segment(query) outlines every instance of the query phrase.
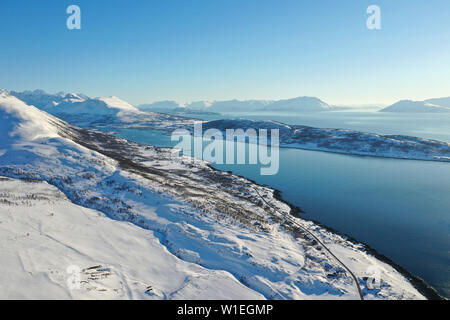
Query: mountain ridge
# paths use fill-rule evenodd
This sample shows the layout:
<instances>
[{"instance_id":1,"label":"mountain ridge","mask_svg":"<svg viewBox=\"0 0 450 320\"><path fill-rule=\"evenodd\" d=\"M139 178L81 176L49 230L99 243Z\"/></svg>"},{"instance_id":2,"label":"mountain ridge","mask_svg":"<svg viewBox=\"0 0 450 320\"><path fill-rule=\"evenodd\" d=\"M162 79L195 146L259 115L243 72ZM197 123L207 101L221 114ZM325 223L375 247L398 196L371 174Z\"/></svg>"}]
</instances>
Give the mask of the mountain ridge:
<instances>
[{"instance_id":1,"label":"mountain ridge","mask_svg":"<svg viewBox=\"0 0 450 320\"><path fill-rule=\"evenodd\" d=\"M437 98L435 99L430 99L422 101L404 100L399 101L387 107L380 110L379 112L386 112L419 113L439 113L450 112L450 98Z\"/></svg>"},{"instance_id":2,"label":"mountain ridge","mask_svg":"<svg viewBox=\"0 0 450 320\"><path fill-rule=\"evenodd\" d=\"M149 111L170 111L182 108L189 110L219 112L227 112L258 111L324 111L328 110L332 107L316 97L308 97L304 96L290 99L274 100L240 100L236 99L217 101L196 101L186 104L182 104L175 101L159 101L149 104L143 104L138 106L138 109Z\"/></svg>"}]
</instances>

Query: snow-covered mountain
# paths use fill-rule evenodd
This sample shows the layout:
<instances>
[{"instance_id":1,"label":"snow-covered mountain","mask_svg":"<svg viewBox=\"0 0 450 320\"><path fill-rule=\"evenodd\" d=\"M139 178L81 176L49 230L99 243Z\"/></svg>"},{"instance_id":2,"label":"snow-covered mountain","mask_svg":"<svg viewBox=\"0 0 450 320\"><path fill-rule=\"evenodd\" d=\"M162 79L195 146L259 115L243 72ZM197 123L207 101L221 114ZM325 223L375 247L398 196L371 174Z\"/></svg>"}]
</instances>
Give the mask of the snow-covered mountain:
<instances>
[{"instance_id":1,"label":"snow-covered mountain","mask_svg":"<svg viewBox=\"0 0 450 320\"><path fill-rule=\"evenodd\" d=\"M189 106L173 101L159 101L149 104L145 104L137 106L138 109L142 111L150 112L165 113L179 115L204 115L208 114L210 115L218 113L208 110L206 102L194 102L187 105Z\"/></svg>"},{"instance_id":2,"label":"snow-covered mountain","mask_svg":"<svg viewBox=\"0 0 450 320\"><path fill-rule=\"evenodd\" d=\"M191 110L195 110L202 111L207 110L212 106L213 102L209 101L195 101L185 105L185 108Z\"/></svg>"},{"instance_id":3,"label":"snow-covered mountain","mask_svg":"<svg viewBox=\"0 0 450 320\"><path fill-rule=\"evenodd\" d=\"M149 104L145 104L138 106L138 109L145 111L160 112L171 112L183 110L188 111L197 111L220 112L231 112L254 111L261 111L269 103L268 101L254 100L241 101L237 100L230 100L228 101L197 101L185 104L183 104L173 101L160 101Z\"/></svg>"},{"instance_id":4,"label":"snow-covered mountain","mask_svg":"<svg viewBox=\"0 0 450 320\"><path fill-rule=\"evenodd\" d=\"M50 94L40 89L32 91L25 91L21 92L15 91L8 92L13 96L14 96L23 101L29 105L33 105L41 109L49 109L62 103L67 102L74 102L72 103L87 101L88 97L82 94L66 93L62 92L55 94Z\"/></svg>"},{"instance_id":5,"label":"snow-covered mountain","mask_svg":"<svg viewBox=\"0 0 450 320\"><path fill-rule=\"evenodd\" d=\"M259 100L253 100L241 101L237 100L213 102L209 105L209 110L219 112L236 112L259 111L268 111L279 112L277 111L302 112L325 111L331 107L329 105L317 98L313 97L300 97L296 98L275 101Z\"/></svg>"},{"instance_id":6,"label":"snow-covered mountain","mask_svg":"<svg viewBox=\"0 0 450 320\"><path fill-rule=\"evenodd\" d=\"M136 107L140 110L144 111L157 112L161 112L174 111L180 109L184 109L183 105L176 102L174 101L169 100L165 101L160 101L149 104L143 104Z\"/></svg>"},{"instance_id":7,"label":"snow-covered mountain","mask_svg":"<svg viewBox=\"0 0 450 320\"><path fill-rule=\"evenodd\" d=\"M379 111L381 112L392 112L415 113L435 113L450 112L450 98L442 98L440 99L432 99L423 101L419 101L403 100L396 103Z\"/></svg>"},{"instance_id":8,"label":"snow-covered mountain","mask_svg":"<svg viewBox=\"0 0 450 320\"><path fill-rule=\"evenodd\" d=\"M298 111L303 112L326 111L330 109L329 105L321 100L315 97L298 97L298 98L275 101L268 104L264 109L266 111L275 111L273 112L282 111L286 111L293 112Z\"/></svg>"},{"instance_id":9,"label":"snow-covered mountain","mask_svg":"<svg viewBox=\"0 0 450 320\"><path fill-rule=\"evenodd\" d=\"M133 106L117 97L101 97L92 99L88 99L84 101L80 102L64 102L54 107L45 110L53 114L87 114L96 116L115 115L121 116L120 115L128 113L137 113L140 111Z\"/></svg>"},{"instance_id":10,"label":"snow-covered mountain","mask_svg":"<svg viewBox=\"0 0 450 320\"><path fill-rule=\"evenodd\" d=\"M271 102L263 100L247 100L243 101L237 100L230 100L228 101L215 101L209 106L208 110L216 112L240 112L257 111L261 111ZM207 103L204 104L207 105Z\"/></svg>"},{"instance_id":11,"label":"snow-covered mountain","mask_svg":"<svg viewBox=\"0 0 450 320\"><path fill-rule=\"evenodd\" d=\"M139 110L127 102L115 96L109 97L90 98L85 95L81 94L65 93L49 94L41 90L20 92L12 91L9 94L16 97L29 105L32 105L51 114L56 115L64 114L71 115L92 115L96 116L119 115L126 113L138 113Z\"/></svg>"},{"instance_id":12,"label":"snow-covered mountain","mask_svg":"<svg viewBox=\"0 0 450 320\"><path fill-rule=\"evenodd\" d=\"M174 154L172 150L143 146L106 134L76 127L23 102L6 92L0 92L0 176L9 178L0 178L0 216L2 232L0 238L0 298L64 298L189 299L207 298L248 299L268 298L277 299L359 299L358 285L365 299L424 299L413 285L421 284L423 292L432 296L432 292L419 280L403 274L389 264L378 259L363 246L293 215L292 208L274 197L274 191L229 173L213 170L205 162ZM380 273L379 287L371 288L365 279L374 267ZM66 284L72 275L67 269L80 271L79 288L71 289Z\"/></svg>"},{"instance_id":13,"label":"snow-covered mountain","mask_svg":"<svg viewBox=\"0 0 450 320\"><path fill-rule=\"evenodd\" d=\"M450 108L450 97L446 97L444 98L436 98L425 100L425 102L444 107Z\"/></svg>"}]
</instances>

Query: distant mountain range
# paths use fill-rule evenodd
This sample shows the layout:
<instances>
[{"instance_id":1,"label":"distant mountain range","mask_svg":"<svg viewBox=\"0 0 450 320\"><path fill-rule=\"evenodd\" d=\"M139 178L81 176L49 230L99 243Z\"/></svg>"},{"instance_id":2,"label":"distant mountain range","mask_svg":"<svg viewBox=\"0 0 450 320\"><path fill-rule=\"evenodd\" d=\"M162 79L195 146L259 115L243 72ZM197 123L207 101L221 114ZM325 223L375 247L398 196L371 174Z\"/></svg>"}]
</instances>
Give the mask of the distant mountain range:
<instances>
[{"instance_id":1,"label":"distant mountain range","mask_svg":"<svg viewBox=\"0 0 450 320\"><path fill-rule=\"evenodd\" d=\"M186 104L182 104L172 100L154 102L150 104L143 104L136 107L116 97L105 97L91 98L83 94L68 93L62 92L54 94L50 94L42 90L20 92L14 91L7 91L10 95L14 96L28 104L33 105L40 109L52 114L88 114L94 112L97 114L105 114L116 113L122 111L135 112L139 111L156 112L201 113L246 112L250 111L279 112L312 112L321 111L340 110L345 108L332 106L321 100L315 97L301 97L274 101L268 100L246 100L208 101L197 101Z\"/></svg>"},{"instance_id":2,"label":"distant mountain range","mask_svg":"<svg viewBox=\"0 0 450 320\"><path fill-rule=\"evenodd\" d=\"M275 101L269 100L239 100L215 101L197 101L185 104L170 100L156 102L149 104L143 104L136 107L117 97L103 97L91 98L83 94L61 92L54 94L50 94L42 90L26 91L21 92L2 90L24 102L52 114L81 114L114 115L121 113L138 113L142 111L151 112L188 114L203 113L225 113L248 112L309 112L334 111L354 109L354 107L334 106L327 103L316 97L300 97ZM415 113L437 113L450 112L450 97L437 98L421 101L403 100L380 110L380 112Z\"/></svg>"},{"instance_id":3,"label":"distant mountain range","mask_svg":"<svg viewBox=\"0 0 450 320\"><path fill-rule=\"evenodd\" d=\"M224 132L228 129L248 128L271 129L278 129L280 134L280 145L286 147L325 151L358 155L441 161L450 161L448 143L406 136L384 136L350 130L315 128L298 125L288 125L274 121L257 121L241 119L224 119L212 121L203 120L203 129L215 128ZM19 92L0 91L7 99L21 97L26 105L34 106L60 119L80 127L97 129L108 128L144 128L148 130L162 130L170 133L178 129L193 130L193 123L200 121L194 118L164 113L143 111L116 97L108 97L90 98L82 94L62 93L50 95L41 91L25 92ZM311 106L308 101L320 103L320 99L312 98L300 98L267 103L266 106L278 107L281 111L300 106L299 101ZM221 102L209 106L207 110L215 109L221 110L229 105L236 106L230 102ZM174 102L167 101L159 103L158 107L177 106ZM243 105L261 106L261 102L254 101L248 102L239 101Z\"/></svg>"},{"instance_id":4,"label":"distant mountain range","mask_svg":"<svg viewBox=\"0 0 450 320\"><path fill-rule=\"evenodd\" d=\"M438 98L421 101L403 100L396 103L379 111L381 112L391 112L414 113L435 113L450 112L450 97L445 98Z\"/></svg>"},{"instance_id":5,"label":"distant mountain range","mask_svg":"<svg viewBox=\"0 0 450 320\"><path fill-rule=\"evenodd\" d=\"M245 100L209 101L198 101L187 104L181 104L174 101L160 101L149 104L145 104L138 106L138 109L145 111L162 112L168 111L185 110L219 112L235 112L258 111L276 112L280 111L287 112L303 111L304 112L327 111L334 109L335 108L315 97L300 97L296 98L275 101L265 100Z\"/></svg>"}]
</instances>

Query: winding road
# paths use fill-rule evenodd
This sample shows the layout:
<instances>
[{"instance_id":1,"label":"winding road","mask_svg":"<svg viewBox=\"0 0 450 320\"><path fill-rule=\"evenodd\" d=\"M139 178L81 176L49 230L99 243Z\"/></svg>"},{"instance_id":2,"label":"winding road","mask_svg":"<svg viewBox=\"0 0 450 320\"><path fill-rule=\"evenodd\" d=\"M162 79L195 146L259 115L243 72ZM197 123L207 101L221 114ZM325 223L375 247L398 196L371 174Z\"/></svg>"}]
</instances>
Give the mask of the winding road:
<instances>
[{"instance_id":1,"label":"winding road","mask_svg":"<svg viewBox=\"0 0 450 320\"><path fill-rule=\"evenodd\" d=\"M295 225L314 238L338 263L344 267L347 272L351 275L355 283L360 299L360 300L364 300L363 294L357 278L353 272L334 254L332 252L320 239L311 232L302 226L300 225L288 215L280 212L270 203L265 200L258 191L257 189L252 186L253 185L248 184L248 186L254 190L258 195L261 199L263 201L270 207L277 212L281 214L284 218L288 220Z\"/></svg>"}]
</instances>

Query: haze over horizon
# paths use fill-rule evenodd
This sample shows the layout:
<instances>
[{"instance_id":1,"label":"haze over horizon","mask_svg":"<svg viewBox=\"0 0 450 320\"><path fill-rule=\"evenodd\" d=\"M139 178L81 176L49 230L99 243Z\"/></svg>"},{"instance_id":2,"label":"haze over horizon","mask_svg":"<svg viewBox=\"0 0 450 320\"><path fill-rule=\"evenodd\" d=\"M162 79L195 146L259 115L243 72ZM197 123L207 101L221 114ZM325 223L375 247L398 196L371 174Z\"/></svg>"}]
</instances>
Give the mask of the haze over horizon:
<instances>
[{"instance_id":1,"label":"haze over horizon","mask_svg":"<svg viewBox=\"0 0 450 320\"><path fill-rule=\"evenodd\" d=\"M285 0L282 6L273 1L205 1L135 2L132 6L121 0L103 1L64 1L40 3L21 0L4 0L0 6L0 33L5 47L0 52L0 88L19 91L41 89L51 93L62 91L83 93L92 96L117 96L135 105L164 100L173 100L183 103L201 100L278 100L311 95L333 105L361 105L372 104L389 105L403 99L420 100L450 96L450 66L448 62L450 47L450 2L443 0L425 2L417 0L378 1L360 1L305 3L293 0ZM66 25L66 8L72 4L80 5L82 15L82 30L67 30ZM367 6L375 4L381 8L382 30L368 30L366 26Z\"/></svg>"}]
</instances>

